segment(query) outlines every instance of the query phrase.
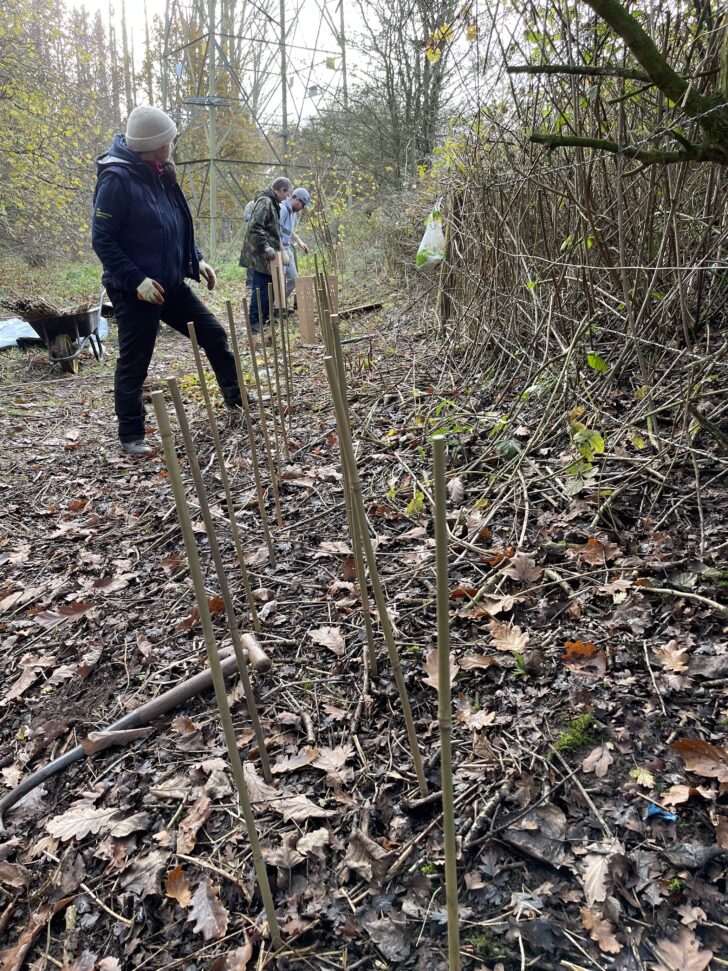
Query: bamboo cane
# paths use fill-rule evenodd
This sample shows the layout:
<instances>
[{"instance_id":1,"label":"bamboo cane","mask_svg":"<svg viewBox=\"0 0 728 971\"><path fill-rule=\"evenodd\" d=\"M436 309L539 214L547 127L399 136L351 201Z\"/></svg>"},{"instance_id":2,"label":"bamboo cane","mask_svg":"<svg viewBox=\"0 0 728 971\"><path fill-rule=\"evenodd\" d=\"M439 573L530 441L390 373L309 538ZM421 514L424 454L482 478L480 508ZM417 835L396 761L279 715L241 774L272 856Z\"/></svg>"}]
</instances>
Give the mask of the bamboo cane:
<instances>
[{"instance_id":1,"label":"bamboo cane","mask_svg":"<svg viewBox=\"0 0 728 971\"><path fill-rule=\"evenodd\" d=\"M455 831L452 753L452 715L450 677L450 642L448 564L448 533L446 511L445 435L435 435L433 439L434 459L433 475L434 481L435 516L438 677L438 712L441 740L441 772L446 885L446 902L448 918L448 971L460 971L456 835Z\"/></svg>"},{"instance_id":2,"label":"bamboo cane","mask_svg":"<svg viewBox=\"0 0 728 971\"><path fill-rule=\"evenodd\" d=\"M372 546L368 531L362 530L361 536L369 569L370 580L393 673L399 694L414 766L421 794L426 795L428 791L416 731L392 628ZM346 424L345 409L338 384L335 360L327 355L324 362L334 402L334 407L340 430L340 448L347 451L347 461L346 470L350 477L352 504L356 508L359 522L364 523L366 519L359 477L349 430Z\"/></svg>"},{"instance_id":3,"label":"bamboo cane","mask_svg":"<svg viewBox=\"0 0 728 971\"><path fill-rule=\"evenodd\" d=\"M234 605L221 555L215 527L194 443L177 382L174 376L167 381L190 465L191 472L208 539L228 622L228 626L238 664L246 702L253 726L261 756L261 765L265 781L272 782L272 776L265 746L265 741L260 724L257 708L248 672L248 667L244 654L244 647L236 621ZM246 569L243 575L246 596L256 630L260 630L260 622L256 610Z\"/></svg>"},{"instance_id":4,"label":"bamboo cane","mask_svg":"<svg viewBox=\"0 0 728 971\"><path fill-rule=\"evenodd\" d=\"M278 411L277 420L281 427L285 455L286 461L290 461L290 457L285 426L283 424L281 416L276 406L276 401L271 380L271 367L268 359L267 344L263 337L261 344L266 372L266 377L270 402L271 406L274 429L276 428L276 415ZM260 290L258 292L259 319L262 319L262 305L261 301Z\"/></svg>"},{"instance_id":5,"label":"bamboo cane","mask_svg":"<svg viewBox=\"0 0 728 971\"><path fill-rule=\"evenodd\" d=\"M274 366L274 376L276 391L276 398L281 427L284 440L287 440L288 432L286 426L284 410L282 404L282 400L280 376L280 367L278 355L277 340L277 334L275 320L275 314L271 310L270 321L271 325L272 347L272 354ZM271 284L269 284L269 305L272 298L273 289Z\"/></svg>"},{"instance_id":6,"label":"bamboo cane","mask_svg":"<svg viewBox=\"0 0 728 971\"><path fill-rule=\"evenodd\" d=\"M278 478L275 472L271 451L267 425L262 404L259 400L261 425L267 462L270 475L271 489L273 494L278 526L282 528L283 520L278 488ZM230 330L231 342L239 385L241 389L241 396L247 416L249 416L249 403L235 327L231 302L227 300L226 305ZM249 437L254 435L252 418L248 430ZM255 448L255 438L251 437L251 453ZM280 465L279 463L278 475L280 475Z\"/></svg>"},{"instance_id":7,"label":"bamboo cane","mask_svg":"<svg viewBox=\"0 0 728 971\"><path fill-rule=\"evenodd\" d=\"M278 275L279 305L279 317L281 340L281 347L289 420L291 415L292 384L289 378L289 370L288 353L286 336L288 331L287 324L287 299L285 285L285 278L281 254L278 253L275 263L275 271Z\"/></svg>"},{"instance_id":8,"label":"bamboo cane","mask_svg":"<svg viewBox=\"0 0 728 971\"><path fill-rule=\"evenodd\" d=\"M258 400L259 412L263 429L264 438L269 441L267 425L267 413L264 402L255 346L254 336L252 332L247 305L243 302L243 318ZM272 419L277 475L279 480L282 467L280 446L278 434L278 427L275 417L275 412L273 408ZM270 387L270 380L268 374L269 398L272 404L272 391ZM232 318L230 318L231 336L234 330ZM270 444L267 445L268 451L270 453ZM267 358L264 354L266 361L266 372L267 370Z\"/></svg>"},{"instance_id":9,"label":"bamboo cane","mask_svg":"<svg viewBox=\"0 0 728 971\"><path fill-rule=\"evenodd\" d=\"M186 500L171 429L162 391L154 391L151 395L155 410L169 477L183 534L189 567L195 591L216 697L227 745L230 762L238 793L240 806L244 819L264 907L274 946L278 947L282 943L272 894L263 858L237 743L234 725L227 699L224 676L222 671L210 613L189 510Z\"/></svg>"},{"instance_id":10,"label":"bamboo cane","mask_svg":"<svg viewBox=\"0 0 728 971\"><path fill-rule=\"evenodd\" d=\"M224 490L226 495L228 512L237 553L242 562L243 554L237 524L224 455L207 386L201 355L195 332L194 323L190 322L188 328L195 358L198 375L208 417ZM270 566L275 566L276 560L265 507L265 501L258 466L254 436L245 387L241 385L241 393L256 487L263 531L269 554Z\"/></svg>"},{"instance_id":11,"label":"bamboo cane","mask_svg":"<svg viewBox=\"0 0 728 971\"><path fill-rule=\"evenodd\" d=\"M368 527L366 520L360 521L356 505L352 500L349 486L350 474L347 467L348 459L346 452L342 448L341 453L344 470L344 479L347 517L354 555L356 575L360 591L367 643L370 673L375 678L378 674L378 667L370 611L367 583L362 551L363 533ZM338 318L331 315L326 340L337 365L338 386L345 410L346 428L350 429L351 423L345 372L338 328ZM343 432L339 427L339 439Z\"/></svg>"}]
</instances>

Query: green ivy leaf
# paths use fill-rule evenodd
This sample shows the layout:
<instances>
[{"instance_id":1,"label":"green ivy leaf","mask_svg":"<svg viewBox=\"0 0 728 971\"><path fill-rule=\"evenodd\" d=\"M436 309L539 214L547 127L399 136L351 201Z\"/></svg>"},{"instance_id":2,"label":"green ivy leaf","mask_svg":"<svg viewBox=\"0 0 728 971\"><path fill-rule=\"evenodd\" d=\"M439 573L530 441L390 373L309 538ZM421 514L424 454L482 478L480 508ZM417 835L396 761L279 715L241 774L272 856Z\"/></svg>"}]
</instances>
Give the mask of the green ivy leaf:
<instances>
[{"instance_id":1,"label":"green ivy leaf","mask_svg":"<svg viewBox=\"0 0 728 971\"><path fill-rule=\"evenodd\" d=\"M587 352L587 363L590 368L599 373L604 373L608 371L609 367L608 365L599 354L593 351Z\"/></svg>"}]
</instances>

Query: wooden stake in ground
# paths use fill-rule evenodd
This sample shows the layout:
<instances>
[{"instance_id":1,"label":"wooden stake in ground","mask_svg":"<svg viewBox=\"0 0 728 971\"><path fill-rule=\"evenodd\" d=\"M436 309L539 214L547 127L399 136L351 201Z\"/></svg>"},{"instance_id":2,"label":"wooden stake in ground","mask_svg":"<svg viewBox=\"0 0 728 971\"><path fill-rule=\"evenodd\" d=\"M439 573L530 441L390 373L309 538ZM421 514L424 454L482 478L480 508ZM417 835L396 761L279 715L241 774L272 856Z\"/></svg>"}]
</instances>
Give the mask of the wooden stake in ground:
<instances>
[{"instance_id":1,"label":"wooden stake in ground","mask_svg":"<svg viewBox=\"0 0 728 971\"><path fill-rule=\"evenodd\" d=\"M433 436L435 520L438 677L438 713L441 741L441 771L446 884L446 902L448 918L448 971L460 971L460 957L457 871L452 758L452 713L450 679L450 637L449 614L448 551L449 542L446 513L445 435Z\"/></svg>"},{"instance_id":2,"label":"wooden stake in ground","mask_svg":"<svg viewBox=\"0 0 728 971\"><path fill-rule=\"evenodd\" d=\"M247 668L242 639L237 625L234 606L222 558L194 443L176 378L170 378L167 382L179 423L208 539L228 622L228 626L238 664L246 702L255 733L261 758L261 766L266 782L272 783L272 776L255 700ZM253 617L256 630L260 630L260 623L258 618L246 569L243 561L243 579L247 601Z\"/></svg>"},{"instance_id":3,"label":"wooden stake in ground","mask_svg":"<svg viewBox=\"0 0 728 971\"><path fill-rule=\"evenodd\" d=\"M251 452L255 451L255 441L252 421L250 417L248 396L244 376L231 303L227 300L226 305L230 330L231 341L241 395L246 416L246 423L249 437L251 441ZM274 467L271 452L265 413L262 402L259 400L261 426L267 462L269 470L278 526L282 526L283 522L278 487L278 481ZM280 460L278 466L278 477L280 474ZM257 368L256 370L256 383L257 381Z\"/></svg>"},{"instance_id":4,"label":"wooden stake in ground","mask_svg":"<svg viewBox=\"0 0 728 971\"><path fill-rule=\"evenodd\" d=\"M368 530L362 529L361 534L367 561L372 588L393 673L398 690L414 766L421 795L426 795L428 790L416 731L389 615ZM333 357L325 356L324 361L333 399L336 417L340 430L340 447L348 453L345 469L350 479L350 490L352 505L356 507L359 523L365 523L366 519L359 477L349 430L346 421L346 413L338 384L336 366Z\"/></svg>"},{"instance_id":5,"label":"wooden stake in ground","mask_svg":"<svg viewBox=\"0 0 728 971\"><path fill-rule=\"evenodd\" d=\"M296 281L296 296L299 330L302 340L307 343L315 343L316 339L314 311L314 278L310 276L299 276Z\"/></svg>"},{"instance_id":6,"label":"wooden stake in ground","mask_svg":"<svg viewBox=\"0 0 728 971\"><path fill-rule=\"evenodd\" d=\"M335 275L327 275L325 279L331 313L338 314L339 309L338 288L338 277Z\"/></svg>"},{"instance_id":7,"label":"wooden stake in ground","mask_svg":"<svg viewBox=\"0 0 728 971\"><path fill-rule=\"evenodd\" d=\"M218 707L225 736L232 770L238 792L240 807L244 818L263 903L274 946L278 947L282 944L273 898L261 849L237 744L235 729L227 699L225 684L207 600L206 590L198 555L189 509L186 501L183 482L178 466L172 431L165 405L163 391L154 391L151 395L157 419L160 437L162 441L168 474L183 535L189 568L196 596L209 664L211 669Z\"/></svg>"},{"instance_id":8,"label":"wooden stake in ground","mask_svg":"<svg viewBox=\"0 0 728 971\"><path fill-rule=\"evenodd\" d=\"M276 404L276 397L273 390L271 375L271 369L268 357L267 346L267 342L263 334L261 334L261 346L263 354L269 398L271 406L274 429L276 428L276 418L281 427L285 455L288 462L290 459L286 431L280 412ZM257 291L258 297L259 320L262 320L262 307L260 290ZM249 316L246 311L246 321L250 330L250 325ZM271 340L273 339L273 335L271 331Z\"/></svg>"},{"instance_id":9,"label":"wooden stake in ground","mask_svg":"<svg viewBox=\"0 0 728 971\"><path fill-rule=\"evenodd\" d=\"M239 557L243 556L237 523L222 446L208 389L202 360L193 322L189 322L188 329L195 358L199 381L205 403L224 490L226 494L228 513L232 531ZM247 394L243 385L241 391L252 463L264 536L269 553L270 566L276 566L276 561L268 521L264 495L258 467L254 435L250 418Z\"/></svg>"}]
</instances>

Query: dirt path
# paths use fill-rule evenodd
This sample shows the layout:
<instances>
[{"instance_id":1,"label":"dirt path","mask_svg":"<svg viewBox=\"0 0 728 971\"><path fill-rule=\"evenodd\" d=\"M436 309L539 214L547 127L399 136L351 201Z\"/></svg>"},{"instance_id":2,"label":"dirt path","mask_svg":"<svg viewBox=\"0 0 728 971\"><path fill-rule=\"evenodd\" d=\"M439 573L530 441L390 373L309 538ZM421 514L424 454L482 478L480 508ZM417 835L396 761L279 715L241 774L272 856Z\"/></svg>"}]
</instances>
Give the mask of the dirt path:
<instances>
[{"instance_id":1,"label":"dirt path","mask_svg":"<svg viewBox=\"0 0 728 971\"><path fill-rule=\"evenodd\" d=\"M726 810L720 808L728 777L723 704L726 667L717 484L705 486L710 546L701 556L689 510L683 531L660 527L660 497L643 514L639 488L623 509L620 529L596 522L591 497L557 490L558 450L535 456L512 499L499 506L484 388L467 394L448 389L466 429L451 450L452 609L455 679L457 828L461 839L462 948L465 967L496 967L703 967L699 953L727 953L720 887L725 887ZM266 562L245 439L219 408L219 422L272 671L255 680L275 781L265 786L240 691L230 683L239 748L252 768L251 789L286 946L282 955L272 956L212 694L185 704L136 741L76 764L6 813L0 854L2 968L165 969L445 967L446 941L439 801L419 801L395 689L378 633L381 677L369 679L363 670L364 638L344 515L338 446L318 351L298 347L288 441L292 459L280 486L285 526L275 532L277 567ZM42 353L1 357L3 442L0 627L5 668L0 699L3 794L33 770L206 666L204 649L169 483L161 456L136 464L118 453L113 423L113 346L109 362L57 381ZM432 791L439 790L436 692L428 681L435 630L432 526L427 498L428 436L440 420L439 364L419 335L383 318L377 339L347 346L353 418L366 499ZM161 337L151 381L178 374L218 523L241 626L249 626L211 442L188 345L168 332ZM228 641L203 524L195 522L220 644ZM606 455L601 473L616 489L619 455ZM684 737L697 740L693 749L669 747Z\"/></svg>"}]
</instances>

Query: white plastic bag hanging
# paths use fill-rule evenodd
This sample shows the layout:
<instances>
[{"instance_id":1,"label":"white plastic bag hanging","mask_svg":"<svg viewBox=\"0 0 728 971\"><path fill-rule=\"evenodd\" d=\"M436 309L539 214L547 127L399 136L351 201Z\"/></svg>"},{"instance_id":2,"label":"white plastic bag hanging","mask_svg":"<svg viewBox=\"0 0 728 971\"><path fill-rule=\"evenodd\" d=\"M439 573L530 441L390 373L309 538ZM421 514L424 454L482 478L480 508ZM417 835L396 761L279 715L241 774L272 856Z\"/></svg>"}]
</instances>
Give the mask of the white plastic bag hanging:
<instances>
[{"instance_id":1,"label":"white plastic bag hanging","mask_svg":"<svg viewBox=\"0 0 728 971\"><path fill-rule=\"evenodd\" d=\"M425 231L416 256L416 265L418 269L427 266L433 266L443 261L445 250L445 238L442 226L442 217L439 210L441 201L439 199L436 205L427 218Z\"/></svg>"}]
</instances>

